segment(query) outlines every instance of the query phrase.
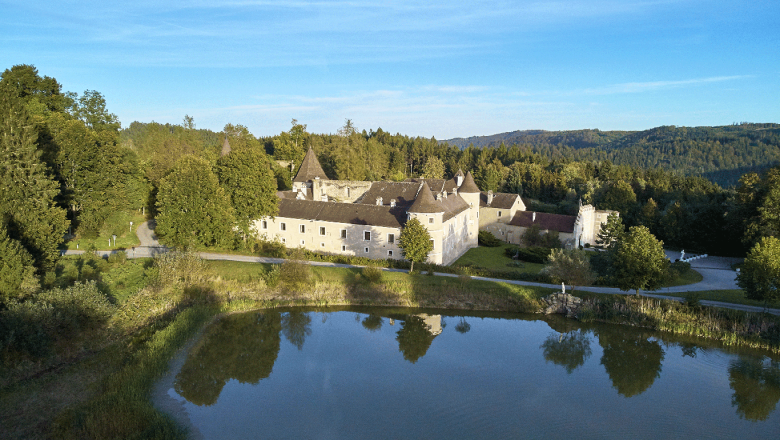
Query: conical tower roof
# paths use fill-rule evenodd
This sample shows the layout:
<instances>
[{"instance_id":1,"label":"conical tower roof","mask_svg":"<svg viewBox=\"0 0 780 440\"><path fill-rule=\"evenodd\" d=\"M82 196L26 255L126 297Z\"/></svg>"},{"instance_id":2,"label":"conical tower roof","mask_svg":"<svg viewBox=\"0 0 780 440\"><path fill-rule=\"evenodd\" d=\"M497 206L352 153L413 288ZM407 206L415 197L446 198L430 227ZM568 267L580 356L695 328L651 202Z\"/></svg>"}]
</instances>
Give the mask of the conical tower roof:
<instances>
[{"instance_id":1,"label":"conical tower roof","mask_svg":"<svg viewBox=\"0 0 780 440\"><path fill-rule=\"evenodd\" d=\"M471 172L469 171L466 175L465 179L462 185L458 188L459 193L480 193L479 189L475 183Z\"/></svg>"},{"instance_id":2,"label":"conical tower roof","mask_svg":"<svg viewBox=\"0 0 780 440\"><path fill-rule=\"evenodd\" d=\"M413 204L408 208L407 212L414 213L441 213L445 211L441 204L442 203L437 203L427 183L424 182Z\"/></svg>"},{"instance_id":3,"label":"conical tower roof","mask_svg":"<svg viewBox=\"0 0 780 440\"><path fill-rule=\"evenodd\" d=\"M322 180L328 180L328 178L324 172L312 148L310 147L305 156L298 172L293 180L295 182L306 182L311 181L318 177Z\"/></svg>"},{"instance_id":4,"label":"conical tower roof","mask_svg":"<svg viewBox=\"0 0 780 440\"><path fill-rule=\"evenodd\" d=\"M224 139L224 140L221 152L221 156L226 156L230 154L232 150L228 140L227 134Z\"/></svg>"}]
</instances>

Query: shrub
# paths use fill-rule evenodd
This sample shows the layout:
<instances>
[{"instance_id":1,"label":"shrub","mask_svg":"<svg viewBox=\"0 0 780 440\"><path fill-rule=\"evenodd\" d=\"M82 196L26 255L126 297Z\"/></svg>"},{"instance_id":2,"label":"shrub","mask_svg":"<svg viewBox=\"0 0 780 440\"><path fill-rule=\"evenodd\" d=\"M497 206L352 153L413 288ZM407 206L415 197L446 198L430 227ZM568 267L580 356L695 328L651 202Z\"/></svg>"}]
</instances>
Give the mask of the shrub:
<instances>
[{"instance_id":1,"label":"shrub","mask_svg":"<svg viewBox=\"0 0 780 440\"><path fill-rule=\"evenodd\" d=\"M125 251L117 251L113 253L111 253L108 257L108 262L111 264L120 264L124 263L127 259L127 255Z\"/></svg>"},{"instance_id":2,"label":"shrub","mask_svg":"<svg viewBox=\"0 0 780 440\"><path fill-rule=\"evenodd\" d=\"M276 264L267 272L265 272L263 277L265 282L267 286L273 288L277 286L279 282L281 271L280 265Z\"/></svg>"},{"instance_id":3,"label":"shrub","mask_svg":"<svg viewBox=\"0 0 780 440\"><path fill-rule=\"evenodd\" d=\"M311 283L312 277L312 272L310 266L304 261L305 253L300 248L293 251L291 257L282 264L280 270L280 276L279 280L291 289L299 290Z\"/></svg>"},{"instance_id":4,"label":"shrub","mask_svg":"<svg viewBox=\"0 0 780 440\"><path fill-rule=\"evenodd\" d=\"M497 238L491 233L488 231L480 230L478 234L478 243L483 246L490 247L497 247L502 245L502 241Z\"/></svg>"},{"instance_id":5,"label":"shrub","mask_svg":"<svg viewBox=\"0 0 780 440\"><path fill-rule=\"evenodd\" d=\"M154 266L156 270L156 283L160 286L170 285L180 283L187 285L191 285L202 281L207 276L207 265L196 252L188 250L174 250L166 253L158 254L154 260Z\"/></svg>"},{"instance_id":6,"label":"shrub","mask_svg":"<svg viewBox=\"0 0 780 440\"><path fill-rule=\"evenodd\" d=\"M379 267L373 266L366 266L361 271L363 278L367 280L370 283L377 284L381 282L383 277L383 271Z\"/></svg>"},{"instance_id":7,"label":"shrub","mask_svg":"<svg viewBox=\"0 0 780 440\"><path fill-rule=\"evenodd\" d=\"M515 247L507 248L505 253L508 257L513 258L517 257L517 259L528 262L543 264L546 263L551 252L550 248L538 246L521 248Z\"/></svg>"}]
</instances>

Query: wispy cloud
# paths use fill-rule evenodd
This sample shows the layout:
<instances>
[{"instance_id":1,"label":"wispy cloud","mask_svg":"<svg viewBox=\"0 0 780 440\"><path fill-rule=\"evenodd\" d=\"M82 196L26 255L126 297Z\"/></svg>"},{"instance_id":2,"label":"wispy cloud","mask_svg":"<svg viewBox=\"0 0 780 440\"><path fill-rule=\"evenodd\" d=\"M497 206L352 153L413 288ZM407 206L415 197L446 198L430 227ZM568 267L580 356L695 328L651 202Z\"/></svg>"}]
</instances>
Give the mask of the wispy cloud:
<instances>
[{"instance_id":1,"label":"wispy cloud","mask_svg":"<svg viewBox=\"0 0 780 440\"><path fill-rule=\"evenodd\" d=\"M635 82L623 83L594 88L588 88L581 91L582 94L593 95L603 95L618 94L639 93L656 90L680 87L739 80L754 77L751 75L736 75L732 76L721 76L680 80L655 81L643 82Z\"/></svg>"}]
</instances>

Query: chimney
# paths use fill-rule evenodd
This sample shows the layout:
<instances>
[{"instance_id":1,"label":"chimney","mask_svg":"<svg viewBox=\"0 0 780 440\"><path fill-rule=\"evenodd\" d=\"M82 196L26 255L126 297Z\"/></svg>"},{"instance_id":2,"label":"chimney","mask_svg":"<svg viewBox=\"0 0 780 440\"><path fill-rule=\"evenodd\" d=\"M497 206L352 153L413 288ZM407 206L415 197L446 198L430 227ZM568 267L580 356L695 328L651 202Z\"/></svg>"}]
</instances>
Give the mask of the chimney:
<instances>
[{"instance_id":1,"label":"chimney","mask_svg":"<svg viewBox=\"0 0 780 440\"><path fill-rule=\"evenodd\" d=\"M377 197L376 201L376 205L383 205L383 198L381 197Z\"/></svg>"},{"instance_id":2,"label":"chimney","mask_svg":"<svg viewBox=\"0 0 780 440\"><path fill-rule=\"evenodd\" d=\"M532 222L535 222L536 216L536 212L533 212L532 215Z\"/></svg>"},{"instance_id":3,"label":"chimney","mask_svg":"<svg viewBox=\"0 0 780 440\"><path fill-rule=\"evenodd\" d=\"M457 175L459 176L456 176L456 184L459 188L462 184L464 179L464 176L461 175Z\"/></svg>"},{"instance_id":4,"label":"chimney","mask_svg":"<svg viewBox=\"0 0 780 440\"><path fill-rule=\"evenodd\" d=\"M443 198L446 199L448 195L447 194L446 190L443 190L442 193Z\"/></svg>"},{"instance_id":5,"label":"chimney","mask_svg":"<svg viewBox=\"0 0 780 440\"><path fill-rule=\"evenodd\" d=\"M492 190L489 190L487 194L487 205L491 205L494 196Z\"/></svg>"},{"instance_id":6,"label":"chimney","mask_svg":"<svg viewBox=\"0 0 780 440\"><path fill-rule=\"evenodd\" d=\"M391 207L395 207L396 205L396 201L395 199L391 199L390 201L390 205Z\"/></svg>"},{"instance_id":7,"label":"chimney","mask_svg":"<svg viewBox=\"0 0 780 440\"><path fill-rule=\"evenodd\" d=\"M457 196L458 195L457 192L457 188L453 188L452 192L453 196Z\"/></svg>"}]
</instances>

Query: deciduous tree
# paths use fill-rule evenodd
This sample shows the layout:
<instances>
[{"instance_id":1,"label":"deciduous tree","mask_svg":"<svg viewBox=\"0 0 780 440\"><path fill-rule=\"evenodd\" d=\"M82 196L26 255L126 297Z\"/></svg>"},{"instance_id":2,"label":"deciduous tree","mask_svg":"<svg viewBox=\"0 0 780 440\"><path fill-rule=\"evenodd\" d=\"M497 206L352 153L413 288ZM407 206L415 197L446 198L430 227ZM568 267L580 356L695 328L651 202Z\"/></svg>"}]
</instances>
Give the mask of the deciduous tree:
<instances>
[{"instance_id":1,"label":"deciduous tree","mask_svg":"<svg viewBox=\"0 0 780 440\"><path fill-rule=\"evenodd\" d=\"M431 237L427 229L422 225L418 219L414 218L407 222L400 235L399 240L399 247L401 248L403 256L412 263L409 273L413 272L413 266L415 262L425 262L433 248L433 244L431 241Z\"/></svg>"},{"instance_id":2,"label":"deciduous tree","mask_svg":"<svg viewBox=\"0 0 780 440\"><path fill-rule=\"evenodd\" d=\"M586 251L574 250L553 249L548 258L548 265L543 269L556 283L561 282L571 285L573 294L576 286L589 286L595 281L596 276L591 269L589 259Z\"/></svg>"},{"instance_id":3,"label":"deciduous tree","mask_svg":"<svg viewBox=\"0 0 780 440\"><path fill-rule=\"evenodd\" d=\"M663 248L663 243L655 238L645 226L636 226L630 228L627 234L617 243L613 260L614 270L614 276L617 286L623 291L635 290L638 296L639 289L650 290L656 290L661 286L668 268L669 262L666 257Z\"/></svg>"},{"instance_id":4,"label":"deciduous tree","mask_svg":"<svg viewBox=\"0 0 780 440\"><path fill-rule=\"evenodd\" d=\"M185 156L177 162L172 171L161 181L157 198L157 207L158 211L156 232L169 244L183 246L210 246L228 244L234 224L233 208L228 197L220 186L218 180L207 161L191 156Z\"/></svg>"},{"instance_id":5,"label":"deciduous tree","mask_svg":"<svg viewBox=\"0 0 780 440\"><path fill-rule=\"evenodd\" d=\"M780 300L780 240L775 237L763 237L749 252L737 277L737 283L744 291L747 298L762 301L766 304Z\"/></svg>"},{"instance_id":6,"label":"deciduous tree","mask_svg":"<svg viewBox=\"0 0 780 440\"><path fill-rule=\"evenodd\" d=\"M229 197L234 210L235 217L239 228L246 237L250 232L250 222L261 217L277 215L278 209L278 198L276 194L276 179L270 168L268 157L262 151L246 148L235 151L219 159L216 166L216 172L222 187Z\"/></svg>"}]
</instances>

